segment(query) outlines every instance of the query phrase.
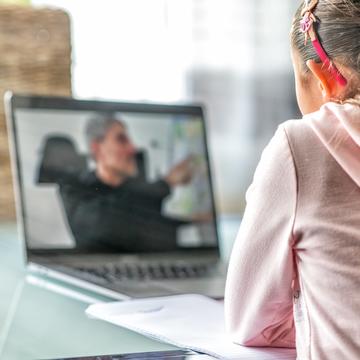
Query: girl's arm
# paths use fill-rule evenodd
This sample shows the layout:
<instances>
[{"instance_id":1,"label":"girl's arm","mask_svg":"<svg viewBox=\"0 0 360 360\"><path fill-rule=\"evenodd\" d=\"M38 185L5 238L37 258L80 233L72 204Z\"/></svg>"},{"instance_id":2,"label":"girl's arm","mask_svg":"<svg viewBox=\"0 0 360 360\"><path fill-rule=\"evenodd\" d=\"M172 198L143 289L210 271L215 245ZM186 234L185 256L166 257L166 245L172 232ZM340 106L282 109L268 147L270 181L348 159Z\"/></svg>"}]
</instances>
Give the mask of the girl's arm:
<instances>
[{"instance_id":1,"label":"girl's arm","mask_svg":"<svg viewBox=\"0 0 360 360\"><path fill-rule=\"evenodd\" d=\"M292 232L295 215L297 191L296 172L286 133L284 127L280 126L268 146L264 150L254 176L253 182L246 194L247 205L241 226L234 245L229 267L225 295L225 315L227 328L231 334L233 341L239 344L251 346L295 347L295 336L292 305L292 285L295 275L292 247L294 241Z\"/></svg>"}]
</instances>

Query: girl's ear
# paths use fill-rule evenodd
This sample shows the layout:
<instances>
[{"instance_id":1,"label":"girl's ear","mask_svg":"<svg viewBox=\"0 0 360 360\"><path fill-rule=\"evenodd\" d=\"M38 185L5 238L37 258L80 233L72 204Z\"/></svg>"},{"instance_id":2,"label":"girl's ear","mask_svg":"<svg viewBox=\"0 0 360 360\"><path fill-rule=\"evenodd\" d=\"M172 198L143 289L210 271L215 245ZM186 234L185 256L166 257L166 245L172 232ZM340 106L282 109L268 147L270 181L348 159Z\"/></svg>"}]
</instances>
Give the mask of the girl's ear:
<instances>
[{"instance_id":1,"label":"girl's ear","mask_svg":"<svg viewBox=\"0 0 360 360\"><path fill-rule=\"evenodd\" d=\"M317 80L320 88L323 100L327 101L334 97L338 94L339 88L338 84L331 74L322 63L318 63L313 60L309 60L305 63Z\"/></svg>"}]
</instances>

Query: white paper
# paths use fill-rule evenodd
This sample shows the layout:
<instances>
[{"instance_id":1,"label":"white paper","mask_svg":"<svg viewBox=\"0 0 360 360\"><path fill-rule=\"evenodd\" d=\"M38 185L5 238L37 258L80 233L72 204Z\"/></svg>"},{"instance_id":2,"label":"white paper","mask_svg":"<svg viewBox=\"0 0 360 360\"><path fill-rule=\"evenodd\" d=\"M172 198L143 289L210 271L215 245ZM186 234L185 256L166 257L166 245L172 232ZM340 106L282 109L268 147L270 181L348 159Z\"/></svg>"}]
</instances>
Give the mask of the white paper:
<instances>
[{"instance_id":1,"label":"white paper","mask_svg":"<svg viewBox=\"0 0 360 360\"><path fill-rule=\"evenodd\" d=\"M110 322L163 342L169 343L176 346L208 354L221 359L244 359L279 360L283 359L292 360L296 359L296 352L292 349L266 348L255 348L245 347L232 343L225 331L224 320L224 309L222 303L200 295L178 295L174 296L130 300L121 302L93 304L85 311L89 316Z\"/></svg>"}]
</instances>

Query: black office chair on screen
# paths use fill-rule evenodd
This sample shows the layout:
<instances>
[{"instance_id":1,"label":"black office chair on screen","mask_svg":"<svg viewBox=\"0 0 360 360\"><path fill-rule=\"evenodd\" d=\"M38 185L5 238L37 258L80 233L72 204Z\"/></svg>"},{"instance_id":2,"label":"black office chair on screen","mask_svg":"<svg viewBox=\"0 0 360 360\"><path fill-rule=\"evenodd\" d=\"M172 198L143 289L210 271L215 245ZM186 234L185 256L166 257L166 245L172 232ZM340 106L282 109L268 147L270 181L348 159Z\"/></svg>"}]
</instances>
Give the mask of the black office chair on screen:
<instances>
[{"instance_id":1,"label":"black office chair on screen","mask_svg":"<svg viewBox=\"0 0 360 360\"><path fill-rule=\"evenodd\" d=\"M77 176L88 169L88 156L79 153L71 137L64 135L57 135L53 134L46 137L41 151L41 155L38 173L36 181L39 183L57 183L62 178L72 176ZM146 180L146 159L145 152L140 150L136 154L136 159L138 171L138 178Z\"/></svg>"}]
</instances>

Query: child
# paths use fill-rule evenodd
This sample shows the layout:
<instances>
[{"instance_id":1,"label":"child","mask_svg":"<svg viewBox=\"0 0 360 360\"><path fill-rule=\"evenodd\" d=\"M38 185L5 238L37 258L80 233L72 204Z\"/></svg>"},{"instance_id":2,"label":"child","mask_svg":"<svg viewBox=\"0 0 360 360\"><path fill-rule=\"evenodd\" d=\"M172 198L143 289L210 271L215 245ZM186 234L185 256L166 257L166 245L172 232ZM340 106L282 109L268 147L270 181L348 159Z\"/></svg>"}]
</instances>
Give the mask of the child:
<instances>
[{"instance_id":1,"label":"child","mask_svg":"<svg viewBox=\"0 0 360 360\"><path fill-rule=\"evenodd\" d=\"M263 153L252 183L246 195L247 206L230 261L225 296L225 314L227 327L235 343L250 346L297 347L298 359L360 359L360 0L314 0L305 2L296 13L291 33L292 51L298 103L304 116L302 121L287 121L280 126Z\"/></svg>"}]
</instances>

